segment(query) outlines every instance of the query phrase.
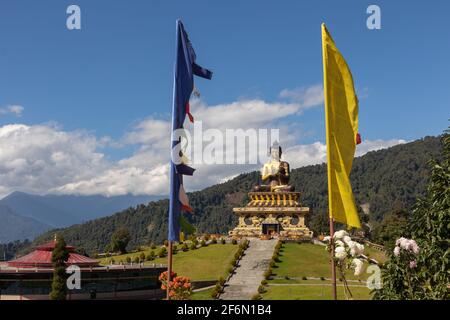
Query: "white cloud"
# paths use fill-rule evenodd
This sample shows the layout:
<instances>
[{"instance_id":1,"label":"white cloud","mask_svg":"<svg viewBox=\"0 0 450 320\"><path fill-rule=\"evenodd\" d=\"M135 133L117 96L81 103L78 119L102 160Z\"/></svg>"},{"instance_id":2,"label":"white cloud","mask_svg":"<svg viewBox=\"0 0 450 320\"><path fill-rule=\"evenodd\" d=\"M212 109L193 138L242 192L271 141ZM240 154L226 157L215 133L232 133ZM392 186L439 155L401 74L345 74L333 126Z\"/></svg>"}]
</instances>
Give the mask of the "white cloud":
<instances>
[{"instance_id":1,"label":"white cloud","mask_svg":"<svg viewBox=\"0 0 450 320\"><path fill-rule=\"evenodd\" d=\"M23 106L19 105L11 105L4 108L0 108L0 114L13 114L18 117L19 117L22 115L24 108Z\"/></svg>"},{"instance_id":2,"label":"white cloud","mask_svg":"<svg viewBox=\"0 0 450 320\"><path fill-rule=\"evenodd\" d=\"M16 190L41 194L50 193L79 194L84 195L101 194L109 196L128 194L140 194L163 195L168 193L169 178L170 142L170 121L153 118L149 118L140 122L130 131L117 141L107 137L96 137L84 131L67 132L53 125L33 125L13 124L0 127L0 196ZM202 120L204 129L216 128L222 132L226 129L274 128L281 127L281 144L285 147L283 157L290 162L292 168L326 162L326 146L320 142L305 145L299 144L298 124L289 119L303 110L323 103L321 85L291 90L285 90L279 95L293 102L269 102L258 99L237 101L227 104L208 106L198 99L192 101L192 112L196 118ZM185 183L188 190L198 190L214 184L226 181L239 174L259 169L261 164L250 165L198 164L194 165L197 170L194 177L186 177ZM375 140L363 142L357 149L357 155L406 142L402 140ZM104 146L119 148L127 145L133 145L138 147L134 154L112 162L104 153ZM259 150L260 158L265 162L267 150ZM237 150L242 154L246 150ZM186 122L188 128L192 126Z\"/></svg>"},{"instance_id":3,"label":"white cloud","mask_svg":"<svg viewBox=\"0 0 450 320\"><path fill-rule=\"evenodd\" d=\"M280 98L285 98L290 99L295 102L299 104L299 111L303 110L322 105L324 103L324 99L323 86L319 84L307 87L301 87L290 90L291 89L286 89L282 90L279 94Z\"/></svg>"}]
</instances>

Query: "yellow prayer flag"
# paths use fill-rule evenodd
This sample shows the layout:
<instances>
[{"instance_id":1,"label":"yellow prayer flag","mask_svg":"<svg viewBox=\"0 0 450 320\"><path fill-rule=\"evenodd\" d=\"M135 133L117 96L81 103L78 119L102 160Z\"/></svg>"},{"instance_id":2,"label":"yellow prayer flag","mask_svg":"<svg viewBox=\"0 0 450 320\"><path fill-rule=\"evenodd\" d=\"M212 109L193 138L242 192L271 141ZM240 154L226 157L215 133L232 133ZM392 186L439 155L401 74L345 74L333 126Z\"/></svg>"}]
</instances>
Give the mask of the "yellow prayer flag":
<instances>
[{"instance_id":1,"label":"yellow prayer flag","mask_svg":"<svg viewBox=\"0 0 450 320\"><path fill-rule=\"evenodd\" d=\"M356 207L349 177L351 170L356 147L356 143L358 132L358 100L355 93L352 75L348 66L335 44L325 25L322 23L322 38L324 81L325 113L326 121L326 131L328 178L329 212L330 218L349 226L359 228L361 227Z\"/></svg>"}]
</instances>

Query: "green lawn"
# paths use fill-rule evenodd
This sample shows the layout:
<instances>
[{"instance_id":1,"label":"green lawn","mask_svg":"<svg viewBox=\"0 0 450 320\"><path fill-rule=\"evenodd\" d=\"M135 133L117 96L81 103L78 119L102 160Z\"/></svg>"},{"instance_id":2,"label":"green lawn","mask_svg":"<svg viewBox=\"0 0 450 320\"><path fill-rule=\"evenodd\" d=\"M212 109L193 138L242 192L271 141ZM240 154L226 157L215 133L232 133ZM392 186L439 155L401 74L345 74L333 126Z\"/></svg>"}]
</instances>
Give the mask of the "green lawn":
<instances>
[{"instance_id":1,"label":"green lawn","mask_svg":"<svg viewBox=\"0 0 450 320\"><path fill-rule=\"evenodd\" d=\"M266 289L269 290L263 296L263 300L331 300L332 296L332 289L330 283L324 283L320 284L318 283L314 285L300 286L270 286ZM365 287L350 287L354 300L370 300L370 290ZM343 286L338 284L338 299L343 300L345 299Z\"/></svg>"},{"instance_id":2,"label":"green lawn","mask_svg":"<svg viewBox=\"0 0 450 320\"><path fill-rule=\"evenodd\" d=\"M263 299L283 299L287 300L304 299L331 299L331 283L329 280L311 279L312 278L324 278L329 279L331 276L329 258L329 254L325 247L308 243L285 243L280 252L280 261L273 269L273 279L269 280L268 285L267 292L263 294ZM363 274L358 277L354 276L353 270L346 271L346 277L349 281L350 289L355 299L370 299L370 290L364 286L368 275L364 269ZM338 298L345 299L342 283L338 279ZM369 249L370 256L376 259L374 255L373 249ZM309 280L302 280L305 276ZM364 267L368 267L367 262Z\"/></svg>"},{"instance_id":3,"label":"green lawn","mask_svg":"<svg viewBox=\"0 0 450 320\"><path fill-rule=\"evenodd\" d=\"M177 274L191 278L191 281L210 280L217 280L221 277L226 277L229 265L238 249L238 245L226 244L211 244L206 247L199 248L195 250L184 252L179 252L173 255L173 269ZM133 258L140 255L141 252L112 257L117 261L124 260L129 256ZM167 257L163 258L158 258L152 261L145 262L146 265L153 264L167 264ZM108 264L111 258L105 258L100 260L101 264ZM149 250L147 250L143 253L148 254ZM157 253L159 248L154 250Z\"/></svg>"},{"instance_id":4,"label":"green lawn","mask_svg":"<svg viewBox=\"0 0 450 320\"><path fill-rule=\"evenodd\" d=\"M214 288L212 288L198 292L194 292L191 296L191 300L213 300L211 296L212 293Z\"/></svg>"}]
</instances>

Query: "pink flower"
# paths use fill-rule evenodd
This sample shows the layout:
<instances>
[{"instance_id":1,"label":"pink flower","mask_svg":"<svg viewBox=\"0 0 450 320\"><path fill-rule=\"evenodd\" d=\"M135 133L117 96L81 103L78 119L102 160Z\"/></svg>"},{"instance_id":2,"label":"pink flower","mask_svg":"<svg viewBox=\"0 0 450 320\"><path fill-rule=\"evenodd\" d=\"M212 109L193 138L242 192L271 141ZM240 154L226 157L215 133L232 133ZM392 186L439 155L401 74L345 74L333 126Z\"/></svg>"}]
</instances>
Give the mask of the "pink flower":
<instances>
[{"instance_id":1,"label":"pink flower","mask_svg":"<svg viewBox=\"0 0 450 320\"><path fill-rule=\"evenodd\" d=\"M413 261L410 261L409 266L412 270L413 269L417 267L417 263L414 259Z\"/></svg>"},{"instance_id":2,"label":"pink flower","mask_svg":"<svg viewBox=\"0 0 450 320\"><path fill-rule=\"evenodd\" d=\"M398 246L396 246L394 250L394 255L398 257L400 254L400 247Z\"/></svg>"}]
</instances>

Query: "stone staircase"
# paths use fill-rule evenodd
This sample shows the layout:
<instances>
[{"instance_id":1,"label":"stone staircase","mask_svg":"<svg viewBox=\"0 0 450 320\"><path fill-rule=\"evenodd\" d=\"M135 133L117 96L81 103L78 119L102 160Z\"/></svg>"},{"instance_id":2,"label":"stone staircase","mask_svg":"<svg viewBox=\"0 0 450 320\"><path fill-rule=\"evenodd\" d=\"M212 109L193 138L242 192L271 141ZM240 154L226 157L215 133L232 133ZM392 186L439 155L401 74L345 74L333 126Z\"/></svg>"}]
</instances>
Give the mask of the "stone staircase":
<instances>
[{"instance_id":1,"label":"stone staircase","mask_svg":"<svg viewBox=\"0 0 450 320\"><path fill-rule=\"evenodd\" d=\"M239 264L233 275L225 285L224 292L220 297L221 300L248 300L257 293L257 290L261 282L264 278L264 272L267 270L277 242L277 240L271 240L249 239L250 241L249 246Z\"/></svg>"}]
</instances>

